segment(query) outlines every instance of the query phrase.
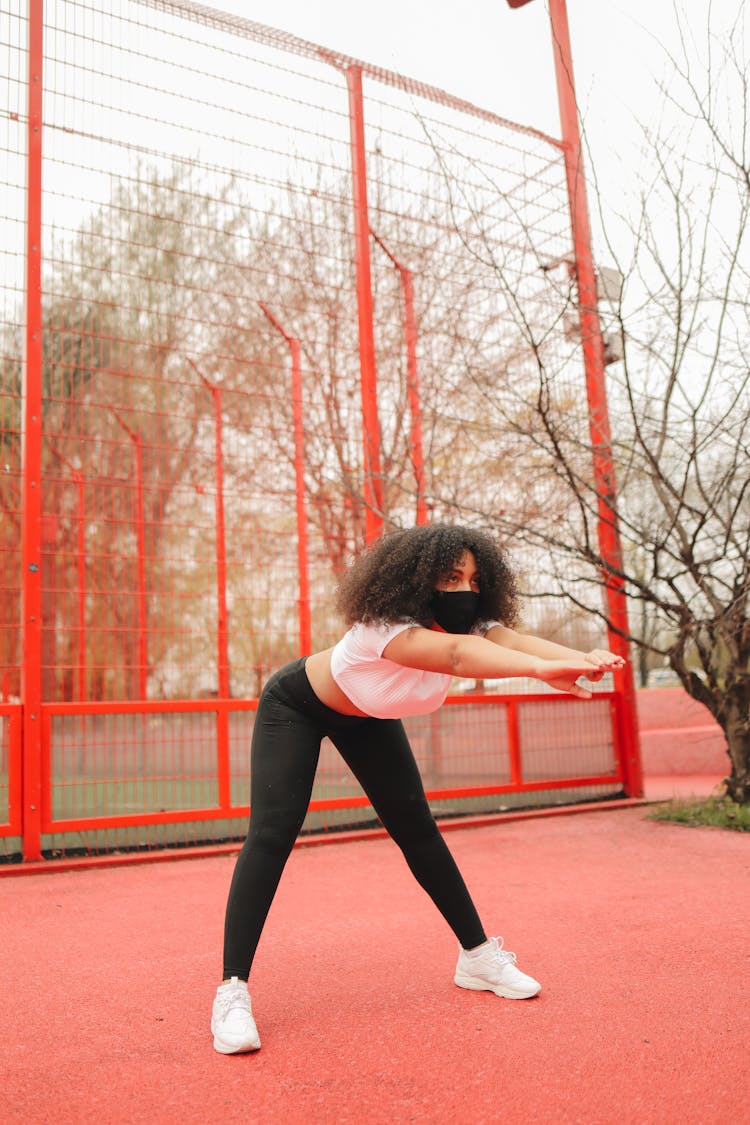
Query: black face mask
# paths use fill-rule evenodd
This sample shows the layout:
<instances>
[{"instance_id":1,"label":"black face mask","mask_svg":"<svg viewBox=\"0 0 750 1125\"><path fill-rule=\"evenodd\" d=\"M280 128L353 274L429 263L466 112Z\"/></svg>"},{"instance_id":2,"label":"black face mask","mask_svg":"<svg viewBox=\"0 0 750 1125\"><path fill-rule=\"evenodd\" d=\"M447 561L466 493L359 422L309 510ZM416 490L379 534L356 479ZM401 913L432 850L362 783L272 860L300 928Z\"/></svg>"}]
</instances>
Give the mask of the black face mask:
<instances>
[{"instance_id":1,"label":"black face mask","mask_svg":"<svg viewBox=\"0 0 750 1125\"><path fill-rule=\"evenodd\" d=\"M432 601L435 622L448 633L457 634L463 634L468 633L476 620L480 597L479 593L472 591L435 591Z\"/></svg>"}]
</instances>

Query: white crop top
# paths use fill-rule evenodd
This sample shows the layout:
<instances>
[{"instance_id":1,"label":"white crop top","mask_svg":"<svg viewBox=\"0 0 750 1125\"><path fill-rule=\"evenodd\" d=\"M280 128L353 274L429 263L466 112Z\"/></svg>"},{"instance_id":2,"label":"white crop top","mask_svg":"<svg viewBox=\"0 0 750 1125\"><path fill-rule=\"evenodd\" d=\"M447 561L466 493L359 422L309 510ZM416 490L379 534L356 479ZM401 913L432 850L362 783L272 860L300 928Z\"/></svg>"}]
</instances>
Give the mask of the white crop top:
<instances>
[{"instance_id":1,"label":"white crop top","mask_svg":"<svg viewBox=\"0 0 750 1125\"><path fill-rule=\"evenodd\" d=\"M354 624L334 647L331 654L331 670L334 681L358 709L375 718L400 718L432 712L441 706L448 692L452 679L450 675L403 666L382 656L383 651L391 640L407 629L419 627L416 621L404 621L393 624ZM484 634L495 622L475 626L473 631Z\"/></svg>"}]
</instances>

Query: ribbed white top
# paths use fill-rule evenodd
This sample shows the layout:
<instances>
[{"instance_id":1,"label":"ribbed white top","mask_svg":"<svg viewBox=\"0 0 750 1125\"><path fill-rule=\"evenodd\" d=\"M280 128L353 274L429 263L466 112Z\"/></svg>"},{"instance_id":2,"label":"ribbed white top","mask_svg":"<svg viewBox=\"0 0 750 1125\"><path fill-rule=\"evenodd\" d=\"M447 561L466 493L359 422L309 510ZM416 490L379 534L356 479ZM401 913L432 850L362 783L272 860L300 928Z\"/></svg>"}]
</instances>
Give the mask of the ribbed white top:
<instances>
[{"instance_id":1,"label":"ribbed white top","mask_svg":"<svg viewBox=\"0 0 750 1125\"><path fill-rule=\"evenodd\" d=\"M405 630L420 626L412 620L394 624L378 625L355 624L334 647L331 656L331 670L335 682L358 709L375 718L400 718L432 712L441 706L448 692L452 677L449 675L406 667L383 657L382 652L391 640Z\"/></svg>"}]
</instances>

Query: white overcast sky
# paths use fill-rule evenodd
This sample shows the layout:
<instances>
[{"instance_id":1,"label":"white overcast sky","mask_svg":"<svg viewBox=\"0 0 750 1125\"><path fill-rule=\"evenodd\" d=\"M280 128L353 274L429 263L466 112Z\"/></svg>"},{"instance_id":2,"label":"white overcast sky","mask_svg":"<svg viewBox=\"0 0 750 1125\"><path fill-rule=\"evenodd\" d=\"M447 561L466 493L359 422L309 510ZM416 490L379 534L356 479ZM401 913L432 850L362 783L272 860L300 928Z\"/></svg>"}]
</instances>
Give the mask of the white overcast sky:
<instances>
[{"instance_id":1,"label":"white overcast sky","mask_svg":"<svg viewBox=\"0 0 750 1125\"><path fill-rule=\"evenodd\" d=\"M445 89L502 115L559 136L559 127L547 0L534 0L522 9L511 10L505 0L371 0L370 4L342 0L209 0L210 6L240 14ZM567 0L579 100L583 106L596 104L596 114L606 121L613 110L621 117L650 106L645 88L648 75L662 69L661 43L674 43L676 30L672 0ZM705 8L705 0L683 0L696 16ZM718 7L734 8L737 0L717 0Z\"/></svg>"},{"instance_id":2,"label":"white overcast sky","mask_svg":"<svg viewBox=\"0 0 750 1125\"><path fill-rule=\"evenodd\" d=\"M533 0L521 9L512 10L504 0L354 0L202 0L217 9L235 13L433 85L518 122L531 125L557 138L560 132L547 0ZM656 82L668 72L665 50L679 55L680 47L675 0L567 0L577 93L590 153L588 173L593 167L613 211L628 210L627 199L637 198L637 174L642 168L640 124L653 125L664 110ZM698 44L706 41L706 12L710 6L716 29L735 18L741 0L676 0L683 28Z\"/></svg>"}]
</instances>

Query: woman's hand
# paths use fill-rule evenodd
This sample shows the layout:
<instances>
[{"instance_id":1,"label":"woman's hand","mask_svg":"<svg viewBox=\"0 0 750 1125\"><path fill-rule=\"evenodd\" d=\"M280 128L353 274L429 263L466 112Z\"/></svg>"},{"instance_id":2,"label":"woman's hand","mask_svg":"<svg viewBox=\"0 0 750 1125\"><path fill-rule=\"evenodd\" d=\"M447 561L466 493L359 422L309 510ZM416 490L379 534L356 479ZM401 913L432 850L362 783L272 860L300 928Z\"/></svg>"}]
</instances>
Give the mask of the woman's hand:
<instances>
[{"instance_id":1,"label":"woman's hand","mask_svg":"<svg viewBox=\"0 0 750 1125\"><path fill-rule=\"evenodd\" d=\"M605 673L623 667L625 662L623 658L605 650L593 650L588 653L582 654L580 660L544 660L539 663L538 678L557 690L563 691L582 699L592 699L592 692L577 682L581 675L592 682L596 682L602 678Z\"/></svg>"},{"instance_id":2,"label":"woman's hand","mask_svg":"<svg viewBox=\"0 0 750 1125\"><path fill-rule=\"evenodd\" d=\"M539 662L537 676L551 687L586 700L592 698L592 692L578 683L578 677L587 676L594 669L583 656L580 660L547 660Z\"/></svg>"},{"instance_id":3,"label":"woman's hand","mask_svg":"<svg viewBox=\"0 0 750 1125\"><path fill-rule=\"evenodd\" d=\"M606 672L620 670L625 664L624 658L607 650L594 649L584 655L585 659L594 667L590 670L584 673L587 679L592 682L599 682Z\"/></svg>"}]
</instances>

